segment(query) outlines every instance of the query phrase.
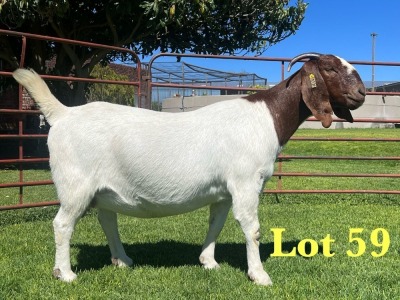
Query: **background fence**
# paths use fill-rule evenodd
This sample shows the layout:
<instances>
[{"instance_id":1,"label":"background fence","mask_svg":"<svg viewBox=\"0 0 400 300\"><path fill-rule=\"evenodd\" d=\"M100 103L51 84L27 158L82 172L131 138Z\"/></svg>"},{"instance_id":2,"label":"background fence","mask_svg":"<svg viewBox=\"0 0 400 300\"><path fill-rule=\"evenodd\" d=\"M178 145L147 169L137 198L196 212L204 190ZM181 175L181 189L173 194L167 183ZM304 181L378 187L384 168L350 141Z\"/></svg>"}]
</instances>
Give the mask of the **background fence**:
<instances>
[{"instance_id":1,"label":"background fence","mask_svg":"<svg viewBox=\"0 0 400 300\"><path fill-rule=\"evenodd\" d=\"M53 200L35 199L26 199L25 194L26 189L30 187L48 187L52 185L51 179L32 178L29 171L34 168L39 169L48 169L48 163L49 159L46 152L34 153L37 149L46 148L45 143L47 136L47 132L30 132L28 124L39 119L40 111L26 106L26 100L22 89L19 85L17 95L17 107L5 107L9 98L3 90L0 111L0 120L5 124L11 124L11 128L5 128L0 135L0 142L12 150L11 157L3 154L0 158L0 170L3 174L12 172L12 176L2 176L3 180L0 184L0 210L23 208L52 205L58 204L55 194ZM92 82L106 84L115 84L135 86L136 100L136 106L150 107L152 91L157 88L225 90L230 90L238 92L245 92L256 89L247 87L219 85L208 85L184 82L161 82L152 80L152 72L155 61L162 57L172 57L204 59L219 59L249 61L257 61L277 67L281 74L281 79L284 79L285 67L291 58L242 57L184 54L172 54L162 53L152 57L145 72L143 72L141 63L136 54L129 50L122 48L57 38L21 33L0 30L0 35L9 38L20 38L22 45L19 66L24 67L26 49L29 45L29 40L39 40L78 45L84 47L98 47L112 51L129 52L135 59L135 66L131 71L136 73L135 80L123 81L42 75L45 80L55 80ZM382 194L400 194L398 182L392 189L377 190L373 189L329 189L309 190L299 189L293 190L285 189L284 178L293 177L323 177L392 178L396 179L400 178L400 174L365 173L315 172L283 172L285 162L289 160L319 160L328 161L332 160L355 161L392 161L396 163L400 161L400 156L387 156L383 153L380 157L362 156L332 156L280 155L277 161L277 169L273 176L278 179L276 188L263 191L276 194L289 193L359 193ZM334 138L304 137L295 136L291 141L323 142L339 143L343 142L382 143L400 143L400 138L376 138L372 137L352 138L338 137ZM355 118L353 122L384 124L400 124L400 118L381 119L372 118ZM400 63L392 62L379 62L349 61L354 65L394 67L400 67ZM366 95L400 96L400 92L369 91ZM18 200L8 199L6 193L2 192L10 189L18 189ZM0 70L0 78L11 78L11 70ZM340 123L340 118L333 121ZM313 117L308 121L316 121ZM31 148L36 149L33 153Z\"/></svg>"},{"instance_id":2,"label":"background fence","mask_svg":"<svg viewBox=\"0 0 400 300\"><path fill-rule=\"evenodd\" d=\"M45 151L38 151L38 144L46 145L47 133L41 133L32 129L31 123L39 123L31 120L39 120L40 112L34 105L26 105L27 97L20 85L17 89L18 93L13 93L12 85L16 82L12 79L7 83L7 89L2 90L0 105L0 120L3 126L0 137L2 157L0 157L0 168L3 174L12 172L10 176L2 176L10 182L0 182L0 191L3 199L0 198L0 210L53 205L59 204L55 197L52 201L43 201L37 199L27 202L24 198L26 188L53 185L52 179L40 180L29 176L29 170L33 169L48 168L49 159ZM0 36L6 39L21 39L21 53L18 67L25 67L25 57L28 47L35 41L48 41L60 44L67 44L91 48L97 48L129 54L136 58L134 70L136 81L128 81L110 80L64 76L55 76L42 74L42 79L59 81L127 85L136 87L136 106L145 106L141 89L141 64L137 54L128 49L79 41L58 38L4 30L0 30ZM4 190L15 188L19 190L17 203L10 203L9 196ZM0 69L0 78L12 78L12 70ZM18 178L14 178L17 170ZM32 126L38 129L39 126Z\"/></svg>"}]
</instances>

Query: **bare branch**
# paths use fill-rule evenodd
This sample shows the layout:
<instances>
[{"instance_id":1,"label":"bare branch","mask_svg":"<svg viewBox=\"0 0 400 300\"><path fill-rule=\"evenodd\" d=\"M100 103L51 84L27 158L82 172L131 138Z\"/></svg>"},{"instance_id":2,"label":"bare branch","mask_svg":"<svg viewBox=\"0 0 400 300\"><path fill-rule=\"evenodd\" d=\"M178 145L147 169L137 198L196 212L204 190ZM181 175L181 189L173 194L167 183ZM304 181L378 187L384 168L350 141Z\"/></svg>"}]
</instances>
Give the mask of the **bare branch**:
<instances>
[{"instance_id":1,"label":"bare branch","mask_svg":"<svg viewBox=\"0 0 400 300\"><path fill-rule=\"evenodd\" d=\"M75 66L75 68L81 68L79 59L77 55L74 51L72 47L68 44L64 43L62 43L62 46L65 51ZM59 37L64 38L66 38L63 31L62 31L60 27L57 26L53 20L49 20L49 22Z\"/></svg>"},{"instance_id":2,"label":"bare branch","mask_svg":"<svg viewBox=\"0 0 400 300\"><path fill-rule=\"evenodd\" d=\"M138 18L138 20L135 26L132 30L128 37L125 39L121 45L125 45L132 42L133 40L133 38L138 29L139 29L140 25L142 25L143 15L144 17L143 13L141 13ZM136 37L136 40L140 40L141 39L139 38L144 36L142 35Z\"/></svg>"},{"instance_id":3,"label":"bare branch","mask_svg":"<svg viewBox=\"0 0 400 300\"><path fill-rule=\"evenodd\" d=\"M106 7L106 11L105 13L107 21L107 23L112 33L114 42L115 45L119 44L118 34L115 27L116 27L114 23L111 18L109 10Z\"/></svg>"}]
</instances>

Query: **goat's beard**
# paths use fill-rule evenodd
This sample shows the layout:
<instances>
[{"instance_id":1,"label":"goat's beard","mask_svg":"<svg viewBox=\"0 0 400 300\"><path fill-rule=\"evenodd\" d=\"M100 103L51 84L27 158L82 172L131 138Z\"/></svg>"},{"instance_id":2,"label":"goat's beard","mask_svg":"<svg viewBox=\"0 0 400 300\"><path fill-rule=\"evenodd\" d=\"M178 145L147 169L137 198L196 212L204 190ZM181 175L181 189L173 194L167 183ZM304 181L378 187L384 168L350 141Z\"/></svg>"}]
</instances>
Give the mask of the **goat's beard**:
<instances>
[{"instance_id":1,"label":"goat's beard","mask_svg":"<svg viewBox=\"0 0 400 300\"><path fill-rule=\"evenodd\" d=\"M349 109L344 107L333 107L334 114L338 117L347 121L351 123L353 123L353 118Z\"/></svg>"}]
</instances>

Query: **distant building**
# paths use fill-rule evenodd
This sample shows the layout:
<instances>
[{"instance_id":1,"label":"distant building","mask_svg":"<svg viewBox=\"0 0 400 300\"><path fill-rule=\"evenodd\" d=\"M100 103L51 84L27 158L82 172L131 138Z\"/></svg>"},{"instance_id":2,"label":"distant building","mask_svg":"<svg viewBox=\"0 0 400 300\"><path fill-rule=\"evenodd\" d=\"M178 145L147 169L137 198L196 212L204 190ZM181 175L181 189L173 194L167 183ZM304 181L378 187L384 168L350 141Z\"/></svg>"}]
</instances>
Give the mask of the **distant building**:
<instances>
[{"instance_id":1,"label":"distant building","mask_svg":"<svg viewBox=\"0 0 400 300\"><path fill-rule=\"evenodd\" d=\"M375 91L378 92L400 92L400 82L396 82L394 83L390 83L375 87Z\"/></svg>"}]
</instances>

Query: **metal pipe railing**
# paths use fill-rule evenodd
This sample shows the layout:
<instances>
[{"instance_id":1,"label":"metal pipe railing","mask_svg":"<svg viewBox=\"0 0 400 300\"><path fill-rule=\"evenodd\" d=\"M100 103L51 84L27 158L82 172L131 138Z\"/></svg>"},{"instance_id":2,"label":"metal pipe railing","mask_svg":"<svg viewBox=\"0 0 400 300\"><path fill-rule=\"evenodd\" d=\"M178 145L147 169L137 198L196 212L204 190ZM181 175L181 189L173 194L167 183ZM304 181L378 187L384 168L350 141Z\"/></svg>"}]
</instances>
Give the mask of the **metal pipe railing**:
<instances>
[{"instance_id":1,"label":"metal pipe railing","mask_svg":"<svg viewBox=\"0 0 400 300\"><path fill-rule=\"evenodd\" d=\"M46 139L48 134L36 134L24 133L24 117L30 115L35 115L40 114L40 110L27 110L23 108L23 103L22 94L23 96L22 86L19 86L18 95L18 108L0 108L0 114L15 116L17 120L17 132L9 134L0 134L0 140L17 140L17 158L0 158L0 166L11 164L17 166L18 176L18 182L10 182L0 183L0 188L16 188L19 190L18 197L18 203L11 205L1 205L1 198L0 201L0 210L4 210L39 206L56 205L59 201L43 201L32 203L24 203L24 187L49 185L53 184L53 180L45 180L25 181L25 169L28 164L49 163L49 157L37 158L33 158L25 157L24 152L25 152L24 141L36 139ZM136 86L137 93L140 107L141 103L141 62L136 53L129 49L120 47L98 44L94 43L40 35L10 31L0 29L0 36L4 36L7 38L18 38L22 40L19 67L24 67L25 63L25 58L28 45L28 40L35 40L50 41L58 43L63 43L120 52L129 53L136 61L136 69L135 67L137 81L123 81L109 80L63 76L41 75L44 80L56 80L113 84L129 85ZM0 76L7 77L12 77L12 72L0 70Z\"/></svg>"},{"instance_id":2,"label":"metal pipe railing","mask_svg":"<svg viewBox=\"0 0 400 300\"><path fill-rule=\"evenodd\" d=\"M59 201L42 201L31 203L24 203L24 187L52 185L52 180L25 180L24 173L26 166L30 164L49 163L49 157L35 158L24 157L24 141L35 139L47 139L47 134L32 134L24 133L23 128L25 116L41 113L37 110L23 110L22 103L22 90L20 86L18 109L1 108L0 114L17 116L18 133L6 134L0 134L0 140L17 140L18 157L0 159L0 165L18 165L18 181L0 183L0 188L19 188L19 198L17 204L7 205L0 205L0 210L5 210L40 206L57 205ZM276 189L263 190L267 193L273 193L277 194L288 193L322 193L384 194L399 195L400 191L396 190L396 186L391 190L339 189L303 190L284 189L283 177L330 177L335 178L339 177L360 178L387 178L396 179L400 178L400 174L364 173L343 173L283 172L283 166L286 160L331 160L400 161L400 156L373 157L369 156L335 156L329 155L325 156L287 155L278 156L277 170L274 175L278 180ZM153 62L162 56L175 57L186 57L202 59L220 59L252 61L257 61L269 63L280 63L281 78L284 79L285 71L285 63L289 62L291 58L255 57L240 57L213 55L183 54L168 53L161 53L152 57L149 63L149 76L145 77L147 84L147 96L150 97L152 88L156 87L210 89L216 90L220 89L245 90L258 90L247 88L220 86L201 86L193 84L170 84L151 81L151 70ZM22 46L20 66L23 67L28 39L49 40L55 42L105 49L112 51L120 51L129 52L137 61L137 78L141 78L141 62L137 55L129 49L92 43L31 34L0 30L0 35L22 39ZM363 142L400 142L400 138L381 138L367 137L357 138L335 137L324 138L316 137L303 137L295 136L290 140L295 141ZM88 82L100 82L106 84L112 84L133 85L137 86L139 100L142 95L142 85L141 80L135 81L125 81L105 80L59 76L41 75L45 80L62 80ZM355 118L354 122L375 123L400 123L400 119ZM394 62L379 62L351 61L349 62L356 65L376 65L388 67L399 67L400 63ZM400 92L368 92L367 95L399 96ZM11 72L0 71L0 76L11 76ZM342 122L343 120L335 118L333 122ZM312 116L308 121L317 121Z\"/></svg>"}]
</instances>

